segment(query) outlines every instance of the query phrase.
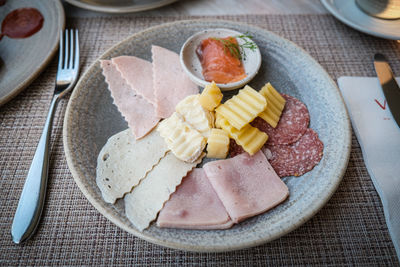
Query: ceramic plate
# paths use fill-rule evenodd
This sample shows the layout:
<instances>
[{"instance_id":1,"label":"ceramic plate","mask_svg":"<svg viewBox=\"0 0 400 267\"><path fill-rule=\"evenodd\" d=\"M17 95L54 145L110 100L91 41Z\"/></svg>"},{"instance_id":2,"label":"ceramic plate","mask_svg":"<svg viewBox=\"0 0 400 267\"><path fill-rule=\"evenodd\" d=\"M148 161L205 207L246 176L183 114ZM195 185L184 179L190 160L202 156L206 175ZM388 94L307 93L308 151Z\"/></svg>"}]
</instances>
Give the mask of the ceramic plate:
<instances>
[{"instance_id":1,"label":"ceramic plate","mask_svg":"<svg viewBox=\"0 0 400 267\"><path fill-rule=\"evenodd\" d=\"M269 80L280 92L292 95L300 99L308 106L311 119L310 126L317 131L325 145L323 159L312 171L298 178L288 177L283 179L291 191L288 200L271 211L251 218L227 230L202 231L198 230L165 229L157 228L154 224L147 230L140 232L129 222L124 212L123 200L111 205L104 202L95 181L96 173L96 162L98 153L109 137L127 128L126 123L114 105L100 68L99 60L95 61L78 83L70 99L66 113L63 132L64 147L69 167L78 186L90 202L107 218L121 228L145 240L168 247L194 251L226 251L254 246L270 241L290 232L304 223L320 210L333 194L340 182L346 168L349 157L351 136L349 120L342 98L335 83L316 61L295 44L268 31L248 25L216 20L197 20L193 21L182 21L155 27L142 31L119 43L102 55L100 59L108 59L122 55L132 55L151 60L151 45L155 44L172 50L178 53L185 40L195 33L210 28L229 28L237 31L250 33L259 47L262 55L262 65L259 72L250 84L254 88L260 88Z\"/></svg>"},{"instance_id":2,"label":"ceramic plate","mask_svg":"<svg viewBox=\"0 0 400 267\"><path fill-rule=\"evenodd\" d=\"M0 106L15 96L32 82L48 64L57 50L59 41L59 32L64 29L65 19L63 7L59 1L49 0L35 1L25 0L13 1L7 0L5 5L0 7L0 21L3 21L7 14L13 10L23 7L33 7L39 10L45 19L41 30L28 38L18 39L11 39L6 36L0 41Z\"/></svg>"},{"instance_id":3,"label":"ceramic plate","mask_svg":"<svg viewBox=\"0 0 400 267\"><path fill-rule=\"evenodd\" d=\"M173 3L178 0L133 0L135 1L129 0L64 0L67 2L78 7L94 11L104 12L111 13L123 13L136 12L154 9Z\"/></svg>"},{"instance_id":4,"label":"ceramic plate","mask_svg":"<svg viewBox=\"0 0 400 267\"><path fill-rule=\"evenodd\" d=\"M400 40L400 19L392 20L388 20L376 18L369 15L360 10L360 8L356 5L355 0L321 0L322 4L338 19L347 25L355 29L368 34L378 37L387 39Z\"/></svg>"}]
</instances>

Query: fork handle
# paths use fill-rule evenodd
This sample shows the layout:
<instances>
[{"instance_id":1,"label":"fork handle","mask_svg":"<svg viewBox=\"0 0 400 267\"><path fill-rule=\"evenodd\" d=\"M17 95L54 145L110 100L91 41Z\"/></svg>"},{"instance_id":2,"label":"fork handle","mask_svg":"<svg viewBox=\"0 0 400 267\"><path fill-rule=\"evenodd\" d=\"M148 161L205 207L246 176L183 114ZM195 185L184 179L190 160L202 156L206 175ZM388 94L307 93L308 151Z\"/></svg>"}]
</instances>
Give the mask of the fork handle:
<instances>
[{"instance_id":1,"label":"fork handle","mask_svg":"<svg viewBox=\"0 0 400 267\"><path fill-rule=\"evenodd\" d=\"M44 204L48 176L49 154L49 147L53 117L59 99L58 95L54 95L49 109L44 128L37 147L22 191L16 212L14 216L11 232L13 242L18 244L23 242L30 238L35 231L39 221Z\"/></svg>"}]
</instances>

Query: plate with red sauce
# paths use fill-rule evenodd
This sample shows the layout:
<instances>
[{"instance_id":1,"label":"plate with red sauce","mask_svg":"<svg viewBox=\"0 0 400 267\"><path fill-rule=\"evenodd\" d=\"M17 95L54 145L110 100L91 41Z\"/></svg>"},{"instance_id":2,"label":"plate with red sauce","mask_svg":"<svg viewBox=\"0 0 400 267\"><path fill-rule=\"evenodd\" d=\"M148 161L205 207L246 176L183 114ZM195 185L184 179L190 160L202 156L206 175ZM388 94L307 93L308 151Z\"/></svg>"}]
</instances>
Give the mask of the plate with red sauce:
<instances>
[{"instance_id":1,"label":"plate with red sauce","mask_svg":"<svg viewBox=\"0 0 400 267\"><path fill-rule=\"evenodd\" d=\"M0 21L1 25L0 32L0 105L2 105L14 97L31 83L41 72L48 64L58 48L59 36L60 31L64 29L65 21L64 11L60 1L48 0L37 1L21 0L17 1L5 0L0 1Z\"/></svg>"},{"instance_id":2,"label":"plate with red sauce","mask_svg":"<svg viewBox=\"0 0 400 267\"><path fill-rule=\"evenodd\" d=\"M224 91L240 88L247 84L255 77L259 70L261 65L261 56L260 51L256 43L252 40L252 36L248 33L242 33L229 29L219 28L217 29L207 29L199 32L189 37L182 47L180 54L180 60L183 68L193 82L203 87L212 81L216 82L219 88Z\"/></svg>"}]
</instances>

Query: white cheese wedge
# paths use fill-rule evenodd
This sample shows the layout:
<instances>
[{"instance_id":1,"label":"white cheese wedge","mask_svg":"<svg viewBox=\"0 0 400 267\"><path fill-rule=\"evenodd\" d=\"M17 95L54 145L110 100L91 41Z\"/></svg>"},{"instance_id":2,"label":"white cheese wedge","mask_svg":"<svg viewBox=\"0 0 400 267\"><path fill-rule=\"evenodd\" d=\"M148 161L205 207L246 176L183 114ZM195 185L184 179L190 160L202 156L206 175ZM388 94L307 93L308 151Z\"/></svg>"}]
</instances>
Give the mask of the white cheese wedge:
<instances>
[{"instance_id":1,"label":"white cheese wedge","mask_svg":"<svg viewBox=\"0 0 400 267\"><path fill-rule=\"evenodd\" d=\"M204 137L208 138L212 129L214 125L214 117L213 112L211 112L202 107L199 100L201 95L197 94L188 96L179 102L176 107L176 111L186 123L187 123L202 134Z\"/></svg>"},{"instance_id":2,"label":"white cheese wedge","mask_svg":"<svg viewBox=\"0 0 400 267\"><path fill-rule=\"evenodd\" d=\"M206 145L206 138L202 135L196 130L182 120L178 114L175 111L169 118L165 119L158 124L157 130L164 139L168 147L173 153L179 159L190 163L196 161L199 157L203 151Z\"/></svg>"}]
</instances>

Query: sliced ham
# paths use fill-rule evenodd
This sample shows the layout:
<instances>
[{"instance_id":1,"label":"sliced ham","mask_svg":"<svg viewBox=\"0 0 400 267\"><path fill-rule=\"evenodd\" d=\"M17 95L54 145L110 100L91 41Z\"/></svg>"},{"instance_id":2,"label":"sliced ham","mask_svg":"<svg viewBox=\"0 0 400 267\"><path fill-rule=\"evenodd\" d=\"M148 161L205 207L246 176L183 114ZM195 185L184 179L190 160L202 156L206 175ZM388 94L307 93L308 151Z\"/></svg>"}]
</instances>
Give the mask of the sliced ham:
<instances>
[{"instance_id":1,"label":"sliced ham","mask_svg":"<svg viewBox=\"0 0 400 267\"><path fill-rule=\"evenodd\" d=\"M279 178L268 162L264 154L260 151L251 156L246 153L241 154L233 158L210 162L204 165L205 172L218 196L221 200L233 222L237 223L247 218L264 212L274 207L282 202L288 197L289 193L288 189L284 182Z\"/></svg>"},{"instance_id":2,"label":"sliced ham","mask_svg":"<svg viewBox=\"0 0 400 267\"><path fill-rule=\"evenodd\" d=\"M204 170L200 168L196 168L185 177L182 183L164 206L159 215L157 222L157 226L161 227L193 229L225 229L231 227L233 223L227 213L223 205L211 185L205 174Z\"/></svg>"},{"instance_id":3,"label":"sliced ham","mask_svg":"<svg viewBox=\"0 0 400 267\"><path fill-rule=\"evenodd\" d=\"M175 110L175 106L184 98L189 95L197 94L199 92L198 88L188 77L183 70L181 66L178 54L167 49L153 45L152 48L153 74L153 82L155 99L156 115L162 118L168 118Z\"/></svg>"},{"instance_id":4,"label":"sliced ham","mask_svg":"<svg viewBox=\"0 0 400 267\"><path fill-rule=\"evenodd\" d=\"M121 56L112 59L112 63L116 66L118 70L126 81L129 86L136 91L136 93L143 97L148 101L154 105L155 99L153 86L152 63L137 57L131 56Z\"/></svg>"},{"instance_id":5,"label":"sliced ham","mask_svg":"<svg viewBox=\"0 0 400 267\"><path fill-rule=\"evenodd\" d=\"M110 60L101 60L101 66L112 97L116 106L126 120L136 139L139 139L143 137L153 129L157 124L160 118L155 115L155 110L153 105L138 94L128 85L114 65Z\"/></svg>"}]
</instances>

